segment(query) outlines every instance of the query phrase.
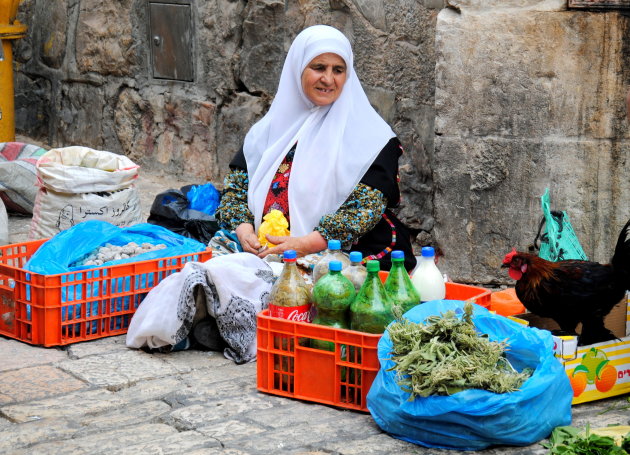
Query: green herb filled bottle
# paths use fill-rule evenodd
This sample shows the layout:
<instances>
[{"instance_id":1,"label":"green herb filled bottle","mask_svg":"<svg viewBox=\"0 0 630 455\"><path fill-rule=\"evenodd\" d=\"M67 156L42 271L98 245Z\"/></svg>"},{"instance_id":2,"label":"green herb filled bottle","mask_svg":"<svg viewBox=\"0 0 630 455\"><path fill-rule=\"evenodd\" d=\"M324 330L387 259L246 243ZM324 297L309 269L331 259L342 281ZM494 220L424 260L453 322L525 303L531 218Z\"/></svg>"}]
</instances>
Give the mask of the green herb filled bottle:
<instances>
[{"instance_id":1,"label":"green herb filled bottle","mask_svg":"<svg viewBox=\"0 0 630 455\"><path fill-rule=\"evenodd\" d=\"M391 253L392 266L385 284L385 289L392 300L394 305L400 305L402 309L403 314L420 303L420 298L419 294L412 283L409 275L404 266L404 251L396 250Z\"/></svg>"},{"instance_id":2,"label":"green herb filled bottle","mask_svg":"<svg viewBox=\"0 0 630 455\"><path fill-rule=\"evenodd\" d=\"M379 276L380 264L377 260L370 260L367 264L367 277L350 308L351 314L351 329L358 331L370 333L383 333L386 327L394 318L392 311L392 302L383 285Z\"/></svg>"},{"instance_id":3,"label":"green herb filled bottle","mask_svg":"<svg viewBox=\"0 0 630 455\"><path fill-rule=\"evenodd\" d=\"M313 291L313 303L315 310L315 316L312 323L319 324L344 329L349 329L349 310L350 306L354 300L356 293L354 286L341 272L343 264L339 261L332 261L328 263L329 269L329 273L323 276L315 285ZM312 339L311 342L311 347L324 350L334 351L335 347L334 342Z\"/></svg>"}]
</instances>

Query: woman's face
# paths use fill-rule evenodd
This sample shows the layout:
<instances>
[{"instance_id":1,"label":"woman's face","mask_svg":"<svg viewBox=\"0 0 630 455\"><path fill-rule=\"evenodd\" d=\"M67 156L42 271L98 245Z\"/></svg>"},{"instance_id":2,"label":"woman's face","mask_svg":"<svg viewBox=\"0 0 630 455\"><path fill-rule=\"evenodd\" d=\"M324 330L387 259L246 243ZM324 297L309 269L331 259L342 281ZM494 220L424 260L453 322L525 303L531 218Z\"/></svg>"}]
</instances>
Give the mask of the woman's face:
<instances>
[{"instance_id":1,"label":"woman's face","mask_svg":"<svg viewBox=\"0 0 630 455\"><path fill-rule=\"evenodd\" d=\"M330 104L337 100L341 93L347 77L347 70L345 62L339 55L332 53L324 53L311 60L303 71L301 79L303 91L310 101L319 106L325 106Z\"/></svg>"}]
</instances>

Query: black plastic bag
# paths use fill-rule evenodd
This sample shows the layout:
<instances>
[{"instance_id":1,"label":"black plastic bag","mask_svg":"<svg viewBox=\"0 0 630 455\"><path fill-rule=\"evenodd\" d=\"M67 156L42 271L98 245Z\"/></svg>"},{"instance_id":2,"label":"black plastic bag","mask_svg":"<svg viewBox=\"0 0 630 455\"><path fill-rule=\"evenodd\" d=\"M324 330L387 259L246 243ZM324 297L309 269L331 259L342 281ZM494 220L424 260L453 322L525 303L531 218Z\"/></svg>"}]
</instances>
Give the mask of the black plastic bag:
<instances>
[{"instance_id":1,"label":"black plastic bag","mask_svg":"<svg viewBox=\"0 0 630 455\"><path fill-rule=\"evenodd\" d=\"M216 232L220 229L215 217L200 211L189 208L189 202L186 195L193 185L186 185L179 190L171 189L157 195L152 205L147 222L164 227L183 236L197 240L207 245Z\"/></svg>"}]
</instances>

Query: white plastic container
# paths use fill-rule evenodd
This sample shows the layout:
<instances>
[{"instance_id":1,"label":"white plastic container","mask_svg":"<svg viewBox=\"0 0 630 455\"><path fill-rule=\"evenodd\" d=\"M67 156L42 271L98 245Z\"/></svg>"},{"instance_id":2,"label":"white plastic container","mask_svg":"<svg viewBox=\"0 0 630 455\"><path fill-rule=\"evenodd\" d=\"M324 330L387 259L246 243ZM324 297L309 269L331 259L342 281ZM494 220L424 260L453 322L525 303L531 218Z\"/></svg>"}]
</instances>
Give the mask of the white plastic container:
<instances>
[{"instance_id":1,"label":"white plastic container","mask_svg":"<svg viewBox=\"0 0 630 455\"><path fill-rule=\"evenodd\" d=\"M411 279L414 286L420 295L421 302L436 300L440 300L445 298L445 286L444 277L435 264L435 253L433 247L423 247L422 252L417 266L413 272Z\"/></svg>"}]
</instances>

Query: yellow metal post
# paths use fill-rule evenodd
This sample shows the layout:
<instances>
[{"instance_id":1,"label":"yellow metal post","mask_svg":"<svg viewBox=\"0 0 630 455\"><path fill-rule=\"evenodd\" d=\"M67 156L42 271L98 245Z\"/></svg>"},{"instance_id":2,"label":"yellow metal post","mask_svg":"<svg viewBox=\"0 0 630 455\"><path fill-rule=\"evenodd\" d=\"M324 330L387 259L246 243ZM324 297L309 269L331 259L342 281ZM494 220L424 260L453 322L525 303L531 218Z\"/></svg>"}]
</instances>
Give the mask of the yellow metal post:
<instances>
[{"instance_id":1,"label":"yellow metal post","mask_svg":"<svg viewBox=\"0 0 630 455\"><path fill-rule=\"evenodd\" d=\"M13 73L12 40L18 39L25 36L27 27L15 19L20 0L0 0L0 40L1 44L0 51L0 142L11 142L15 140L14 90Z\"/></svg>"}]
</instances>

